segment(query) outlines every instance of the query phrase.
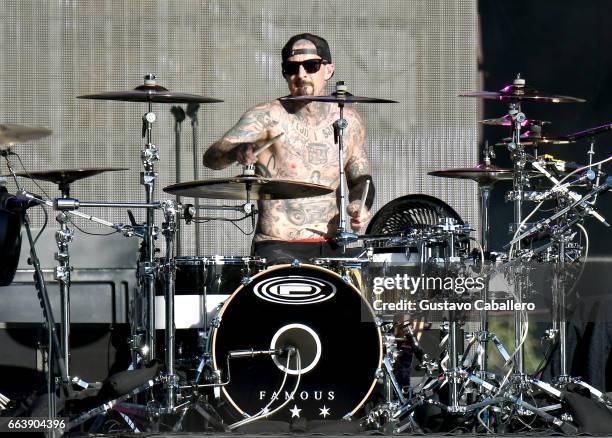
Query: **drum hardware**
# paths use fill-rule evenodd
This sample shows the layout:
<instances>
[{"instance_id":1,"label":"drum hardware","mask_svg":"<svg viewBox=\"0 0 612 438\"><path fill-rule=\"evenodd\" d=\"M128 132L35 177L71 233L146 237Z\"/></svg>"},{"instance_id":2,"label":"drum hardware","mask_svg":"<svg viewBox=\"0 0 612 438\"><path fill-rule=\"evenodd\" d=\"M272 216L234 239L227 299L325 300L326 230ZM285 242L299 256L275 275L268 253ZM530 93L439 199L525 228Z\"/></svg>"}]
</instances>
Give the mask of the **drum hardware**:
<instances>
[{"instance_id":1,"label":"drum hardware","mask_svg":"<svg viewBox=\"0 0 612 438\"><path fill-rule=\"evenodd\" d=\"M544 94L526 85L525 79L518 74L512 84L505 87L498 92L472 92L460 94L462 96L501 100L509 103L508 117L512 122L512 135L505 144L511 155L511 159L514 163L513 182L514 208L514 223L521 224L523 219L522 215L523 193L527 188L528 174L525 169L527 161L527 155L524 148L525 145L535 145L551 139L540 136L535 138L525 137L521 134L522 124L526 119L525 114L521 112L521 102L526 101L562 103L584 102L584 100L566 96ZM514 362L516 366L516 374L518 378L524 376L523 335L522 329L524 322L520 312L515 312L515 342L516 348ZM518 266L516 271L515 286L515 296L520 305L523 300L523 292L524 274ZM521 250L520 240L517 244L517 251Z\"/></svg>"},{"instance_id":2,"label":"drum hardware","mask_svg":"<svg viewBox=\"0 0 612 438\"><path fill-rule=\"evenodd\" d=\"M199 120L197 115L200 106L199 103L193 102L187 103L186 114L191 119L192 135L192 153L193 175L194 180L199 180L199 167L201 164L201 156L199 153ZM201 230L199 224L195 224L195 230L194 234L195 242L195 254L197 257L200 253L201 241ZM194 205L197 211L201 202L197 197L194 201ZM180 178L175 181L180 183Z\"/></svg>"},{"instance_id":3,"label":"drum hardware","mask_svg":"<svg viewBox=\"0 0 612 438\"><path fill-rule=\"evenodd\" d=\"M70 288L71 281L70 272L74 269L70 266L69 245L73 238L75 231L68 226L70 220L67 211L62 211L60 199L55 203L60 211L56 217L60 227L55 234L58 250L54 255L59 264L55 269L55 278L60 285L61 315L61 344L66 373L65 380L72 380L70 373ZM58 185L62 198L66 200L70 199L70 184L78 180L110 171L129 170L125 168L81 168L79 169L57 169L46 171L37 171L15 174L15 175L32 179L49 181ZM80 386L86 388L90 385L75 377L75 382L79 382Z\"/></svg>"},{"instance_id":4,"label":"drum hardware","mask_svg":"<svg viewBox=\"0 0 612 438\"><path fill-rule=\"evenodd\" d=\"M150 204L154 202L154 191L156 176L154 165L158 162L160 157L158 149L152 142L152 130L157 117L153 110L153 103L217 103L221 100L191 94L171 92L166 88L158 85L154 74L147 74L144 79L144 84L139 86L132 90L78 96L78 98L100 100L114 100L132 102L147 102L147 111L143 116L142 135L145 139L145 144L141 151L141 159L143 166L141 181L145 191L145 203ZM142 310L134 322L133 327L133 341L140 344L140 348L136 352L140 351L141 357L147 361L155 360L155 261L155 239L156 229L154 223L154 209L147 209L139 268L137 272L141 293L139 299L141 303ZM133 362L137 363L139 358L134 356Z\"/></svg>"},{"instance_id":5,"label":"drum hardware","mask_svg":"<svg viewBox=\"0 0 612 438\"><path fill-rule=\"evenodd\" d=\"M172 106L170 110L175 119L174 127L175 137L175 182L181 182L181 142L182 122L185 120L186 116L185 112L181 106ZM182 239L180 230L181 224L177 224L176 249L176 255L179 256L182 254ZM181 198L178 194L175 199L178 204L181 204ZM196 251L199 251L199 245L196 245ZM198 241L197 237L195 241Z\"/></svg>"}]
</instances>

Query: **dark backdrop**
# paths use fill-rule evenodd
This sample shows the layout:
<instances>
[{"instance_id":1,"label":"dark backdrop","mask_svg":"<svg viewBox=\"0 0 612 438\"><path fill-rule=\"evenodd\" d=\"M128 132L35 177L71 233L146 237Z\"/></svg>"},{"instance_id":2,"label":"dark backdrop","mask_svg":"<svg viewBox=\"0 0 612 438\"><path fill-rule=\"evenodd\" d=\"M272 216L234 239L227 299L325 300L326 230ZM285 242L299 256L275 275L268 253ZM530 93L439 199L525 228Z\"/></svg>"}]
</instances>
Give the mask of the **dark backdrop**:
<instances>
[{"instance_id":1,"label":"dark backdrop","mask_svg":"<svg viewBox=\"0 0 612 438\"><path fill-rule=\"evenodd\" d=\"M522 110L528 117L552 122L543 132L553 135L561 135L612 122L612 8L607 0L595 0L580 2L565 0L542 0L538 1L520 0L509 2L484 0L479 2L481 20L483 53L482 66L485 90L498 90L511 81L518 72L527 80L527 84L541 91L585 98L586 104L524 104ZM492 249L499 250L508 240L508 225L512 220L512 205L503 201L504 193L512 187L508 181L496 184L492 198L491 224L492 228ZM586 223L591 239L591 255L612 255L612 231L590 217ZM541 147L540 153L551 153L557 157L587 164L588 142L582 141L576 144ZM595 161L612 155L612 133L604 133L597 137ZM506 114L507 106L501 102L485 101L484 116L489 119ZM612 223L612 195L608 194L598 201L599 211ZM485 127L483 138L493 142L507 136L506 128ZM498 149L495 164L504 167L511 166L507 150ZM608 164L603 168L612 174L612 165ZM524 211L529 212L535 205L530 203Z\"/></svg>"}]
</instances>

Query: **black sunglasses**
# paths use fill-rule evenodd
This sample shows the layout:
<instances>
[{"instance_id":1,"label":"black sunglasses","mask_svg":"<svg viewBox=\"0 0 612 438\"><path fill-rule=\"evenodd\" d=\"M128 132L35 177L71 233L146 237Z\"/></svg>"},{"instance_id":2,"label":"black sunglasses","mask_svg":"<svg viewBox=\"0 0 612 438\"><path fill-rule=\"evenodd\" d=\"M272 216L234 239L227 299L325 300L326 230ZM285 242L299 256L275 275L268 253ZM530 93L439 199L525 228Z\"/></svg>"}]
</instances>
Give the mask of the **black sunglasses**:
<instances>
[{"instance_id":1,"label":"black sunglasses","mask_svg":"<svg viewBox=\"0 0 612 438\"><path fill-rule=\"evenodd\" d=\"M290 61L286 61L282 63L282 68L283 74L288 75L293 75L298 74L300 66L303 66L305 71L309 74L313 74L319 71L322 64L327 64L328 62L322 59L309 59L311 60L300 61L302 62Z\"/></svg>"}]
</instances>

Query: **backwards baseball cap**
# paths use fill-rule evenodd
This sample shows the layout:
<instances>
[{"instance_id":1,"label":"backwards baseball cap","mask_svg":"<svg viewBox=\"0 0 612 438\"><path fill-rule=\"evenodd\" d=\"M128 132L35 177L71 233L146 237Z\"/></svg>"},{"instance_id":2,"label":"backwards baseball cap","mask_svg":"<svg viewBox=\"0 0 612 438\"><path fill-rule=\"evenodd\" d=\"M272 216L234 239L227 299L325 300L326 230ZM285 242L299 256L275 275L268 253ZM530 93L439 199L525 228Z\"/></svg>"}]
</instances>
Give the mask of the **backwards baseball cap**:
<instances>
[{"instance_id":1,"label":"backwards baseball cap","mask_svg":"<svg viewBox=\"0 0 612 438\"><path fill-rule=\"evenodd\" d=\"M332 60L330 50L328 43L324 38L308 33L303 33L291 37L282 49L282 62L287 61L291 56L302 54L315 54L325 61L331 64ZM300 40L306 40L312 42L316 48L316 52L314 49L293 49L294 44Z\"/></svg>"}]
</instances>

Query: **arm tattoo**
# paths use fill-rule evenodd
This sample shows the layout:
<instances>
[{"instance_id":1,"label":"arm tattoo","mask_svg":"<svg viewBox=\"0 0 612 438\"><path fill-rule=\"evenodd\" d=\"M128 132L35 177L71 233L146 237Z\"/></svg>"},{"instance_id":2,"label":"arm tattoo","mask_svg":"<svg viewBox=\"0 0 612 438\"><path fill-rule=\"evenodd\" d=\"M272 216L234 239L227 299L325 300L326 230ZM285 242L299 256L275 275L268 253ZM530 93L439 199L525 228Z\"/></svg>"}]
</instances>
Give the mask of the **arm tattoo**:
<instances>
[{"instance_id":1,"label":"arm tattoo","mask_svg":"<svg viewBox=\"0 0 612 438\"><path fill-rule=\"evenodd\" d=\"M236 146L245 143L252 143L265 138L268 129L278 124L271 115L270 104L261 104L247 111L240 119L221 139L210 146L204 155L203 162L205 166L215 169L221 169L231 164L235 159L233 152Z\"/></svg>"},{"instance_id":2,"label":"arm tattoo","mask_svg":"<svg viewBox=\"0 0 612 438\"><path fill-rule=\"evenodd\" d=\"M371 208L374 198L375 191L371 175L371 167L365 149L365 131L363 122L357 112L351 115L351 120L349 125L352 129L351 133L349 137L350 141L351 153L345 167L347 182L349 190L349 202L361 199L361 197L365 189L367 180L370 180L370 185L366 201L366 207Z\"/></svg>"}]
</instances>

